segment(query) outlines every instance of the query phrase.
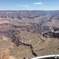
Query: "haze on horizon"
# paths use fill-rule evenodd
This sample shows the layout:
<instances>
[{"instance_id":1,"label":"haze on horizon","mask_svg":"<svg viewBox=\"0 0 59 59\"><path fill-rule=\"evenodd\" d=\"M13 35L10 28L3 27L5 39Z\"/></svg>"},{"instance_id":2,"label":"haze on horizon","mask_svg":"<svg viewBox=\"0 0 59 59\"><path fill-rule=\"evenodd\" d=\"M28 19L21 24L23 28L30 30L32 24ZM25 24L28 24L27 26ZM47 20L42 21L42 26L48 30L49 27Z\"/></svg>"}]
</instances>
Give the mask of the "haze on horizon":
<instances>
[{"instance_id":1,"label":"haze on horizon","mask_svg":"<svg viewBox=\"0 0 59 59\"><path fill-rule=\"evenodd\" d=\"M0 0L0 10L59 10L59 0Z\"/></svg>"}]
</instances>

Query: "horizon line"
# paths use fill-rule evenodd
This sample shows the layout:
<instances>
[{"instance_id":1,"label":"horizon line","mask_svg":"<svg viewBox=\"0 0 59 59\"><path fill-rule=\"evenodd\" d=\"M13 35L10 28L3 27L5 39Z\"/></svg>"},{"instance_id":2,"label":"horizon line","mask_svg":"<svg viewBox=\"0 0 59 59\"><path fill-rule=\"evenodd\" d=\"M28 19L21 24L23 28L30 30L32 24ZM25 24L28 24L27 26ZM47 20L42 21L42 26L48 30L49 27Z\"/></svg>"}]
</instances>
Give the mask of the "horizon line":
<instances>
[{"instance_id":1,"label":"horizon line","mask_svg":"<svg viewBox=\"0 0 59 59\"><path fill-rule=\"evenodd\" d=\"M1 11L59 11L59 10L0 10Z\"/></svg>"}]
</instances>

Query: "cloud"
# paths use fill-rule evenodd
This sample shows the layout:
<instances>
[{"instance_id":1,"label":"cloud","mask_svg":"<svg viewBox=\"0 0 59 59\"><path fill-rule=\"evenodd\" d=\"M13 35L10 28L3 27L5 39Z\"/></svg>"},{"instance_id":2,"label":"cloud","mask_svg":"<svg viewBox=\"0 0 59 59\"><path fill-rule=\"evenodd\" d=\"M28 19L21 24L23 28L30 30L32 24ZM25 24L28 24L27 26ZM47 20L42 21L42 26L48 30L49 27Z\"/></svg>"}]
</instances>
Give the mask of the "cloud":
<instances>
[{"instance_id":1,"label":"cloud","mask_svg":"<svg viewBox=\"0 0 59 59\"><path fill-rule=\"evenodd\" d=\"M18 5L16 6L28 8L30 7L27 5Z\"/></svg>"},{"instance_id":2,"label":"cloud","mask_svg":"<svg viewBox=\"0 0 59 59\"><path fill-rule=\"evenodd\" d=\"M42 2L37 2L33 4L37 5L41 5L45 3Z\"/></svg>"}]
</instances>

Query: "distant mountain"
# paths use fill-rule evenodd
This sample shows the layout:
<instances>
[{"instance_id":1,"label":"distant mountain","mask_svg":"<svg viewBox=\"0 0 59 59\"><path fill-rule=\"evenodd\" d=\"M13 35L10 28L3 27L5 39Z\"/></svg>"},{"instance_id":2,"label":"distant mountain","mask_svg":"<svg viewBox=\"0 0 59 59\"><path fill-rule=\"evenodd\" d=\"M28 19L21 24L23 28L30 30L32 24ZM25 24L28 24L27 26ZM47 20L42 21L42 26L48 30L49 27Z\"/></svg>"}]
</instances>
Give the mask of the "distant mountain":
<instances>
[{"instance_id":1,"label":"distant mountain","mask_svg":"<svg viewBox=\"0 0 59 59\"><path fill-rule=\"evenodd\" d=\"M23 17L28 17L29 18L42 16L48 16L46 15L50 16L59 15L59 11L45 11L41 10L43 11L0 11L0 17L3 18L20 18L21 19Z\"/></svg>"}]
</instances>

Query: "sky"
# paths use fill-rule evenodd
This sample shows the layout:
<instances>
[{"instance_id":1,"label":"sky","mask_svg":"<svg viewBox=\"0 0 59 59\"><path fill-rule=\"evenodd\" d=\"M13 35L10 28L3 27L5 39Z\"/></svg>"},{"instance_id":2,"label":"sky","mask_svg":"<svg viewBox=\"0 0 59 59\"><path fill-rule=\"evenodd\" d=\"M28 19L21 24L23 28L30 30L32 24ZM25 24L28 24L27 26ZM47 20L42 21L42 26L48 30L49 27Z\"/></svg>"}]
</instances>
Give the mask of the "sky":
<instances>
[{"instance_id":1,"label":"sky","mask_svg":"<svg viewBox=\"0 0 59 59\"><path fill-rule=\"evenodd\" d=\"M0 0L0 10L59 10L59 0Z\"/></svg>"}]
</instances>

